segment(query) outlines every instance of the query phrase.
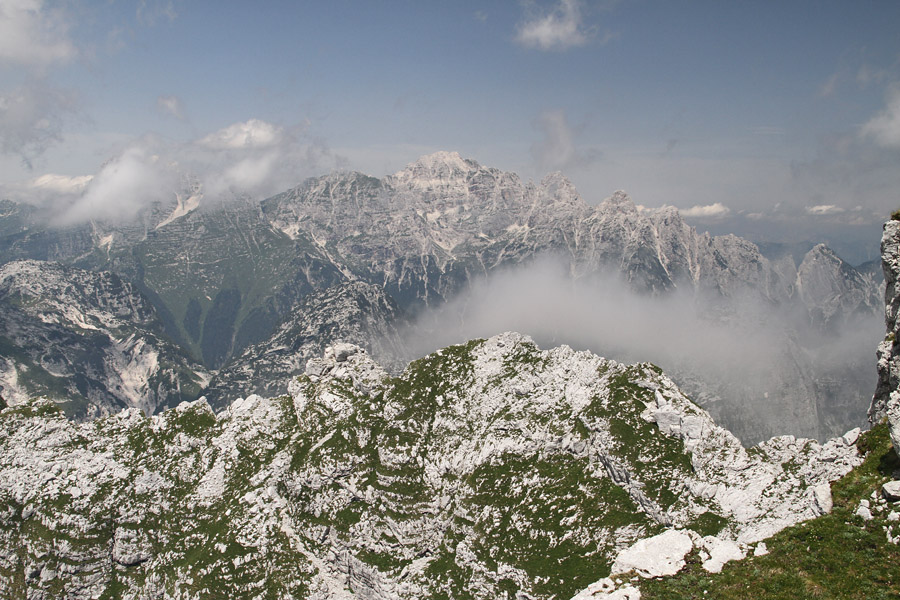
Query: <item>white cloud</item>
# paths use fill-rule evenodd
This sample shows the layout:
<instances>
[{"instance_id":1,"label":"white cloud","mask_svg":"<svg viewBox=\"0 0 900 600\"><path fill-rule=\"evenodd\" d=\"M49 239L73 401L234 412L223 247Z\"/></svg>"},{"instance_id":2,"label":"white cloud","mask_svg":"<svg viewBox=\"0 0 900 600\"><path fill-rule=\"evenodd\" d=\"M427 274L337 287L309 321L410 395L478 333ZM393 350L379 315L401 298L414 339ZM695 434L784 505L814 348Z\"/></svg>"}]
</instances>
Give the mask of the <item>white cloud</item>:
<instances>
[{"instance_id":1,"label":"white cloud","mask_svg":"<svg viewBox=\"0 0 900 600\"><path fill-rule=\"evenodd\" d=\"M76 102L72 93L51 87L40 81L35 81L4 94L0 93L0 152L19 156L30 169L33 157L42 153L51 145L60 141L64 119L74 112Z\"/></svg>"},{"instance_id":2,"label":"white cloud","mask_svg":"<svg viewBox=\"0 0 900 600\"><path fill-rule=\"evenodd\" d=\"M39 67L72 59L77 53L75 47L68 38L68 28L60 10L46 10L43 0L0 0L0 62L5 62Z\"/></svg>"},{"instance_id":3,"label":"white cloud","mask_svg":"<svg viewBox=\"0 0 900 600\"><path fill-rule=\"evenodd\" d=\"M576 131L571 128L564 110L550 110L544 112L535 120L534 125L542 134L542 139L532 145L531 150L532 155L539 168L543 170L553 170L574 169L585 166L599 158L599 152L595 150L580 152L576 146Z\"/></svg>"},{"instance_id":4,"label":"white cloud","mask_svg":"<svg viewBox=\"0 0 900 600\"><path fill-rule=\"evenodd\" d=\"M900 148L900 86L894 86L888 93L885 109L862 126L861 133L863 137L871 138L879 145L886 148Z\"/></svg>"},{"instance_id":5,"label":"white cloud","mask_svg":"<svg viewBox=\"0 0 900 600\"><path fill-rule=\"evenodd\" d=\"M856 78L858 83L864 87L873 84L882 84L889 80L891 74L889 69L874 66L867 64L862 64L858 70Z\"/></svg>"},{"instance_id":6,"label":"white cloud","mask_svg":"<svg viewBox=\"0 0 900 600\"><path fill-rule=\"evenodd\" d=\"M31 183L31 187L41 190L61 194L81 193L94 177L90 175L80 176L69 176L54 174L46 174L34 179Z\"/></svg>"},{"instance_id":7,"label":"white cloud","mask_svg":"<svg viewBox=\"0 0 900 600\"><path fill-rule=\"evenodd\" d=\"M227 167L224 172L224 183L229 187L240 189L254 189L263 184L270 177L280 158L280 152L268 152L261 155L256 155L245 158Z\"/></svg>"},{"instance_id":8,"label":"white cloud","mask_svg":"<svg viewBox=\"0 0 900 600\"><path fill-rule=\"evenodd\" d=\"M274 146L283 140L284 132L282 128L258 119L251 119L245 122L234 124L209 135L198 141L199 145L216 150L222 150L248 148L261 148Z\"/></svg>"},{"instance_id":9,"label":"white cloud","mask_svg":"<svg viewBox=\"0 0 900 600\"><path fill-rule=\"evenodd\" d=\"M40 207L53 216L50 220L54 225L68 225L92 220L121 222L132 219L143 210L157 202L167 205L173 201L176 193L185 193L187 185L199 184L206 202L228 201L236 197L248 196L261 199L299 184L306 178L345 166L344 158L334 155L323 140L308 137L303 132L305 126L283 127L252 119L222 129L192 142L178 144L150 136L131 142L126 149L105 163L94 176L74 177L46 174L23 185L11 186L8 191L21 200Z\"/></svg>"},{"instance_id":10,"label":"white cloud","mask_svg":"<svg viewBox=\"0 0 900 600\"><path fill-rule=\"evenodd\" d=\"M752 134L760 136L782 136L786 134L784 128L775 126L757 126L752 128Z\"/></svg>"},{"instance_id":11,"label":"white cloud","mask_svg":"<svg viewBox=\"0 0 900 600\"><path fill-rule=\"evenodd\" d=\"M172 116L180 120L184 119L182 103L178 97L171 95L159 96L157 99L157 108L163 112Z\"/></svg>"},{"instance_id":12,"label":"white cloud","mask_svg":"<svg viewBox=\"0 0 900 600\"><path fill-rule=\"evenodd\" d=\"M192 170L198 173L208 194L219 195L234 192L240 193L263 194L281 190L274 186L282 185L286 187L299 182L291 180L304 166L311 167L316 162L303 154L308 152L309 146L303 143L291 132L280 126L257 119L250 119L245 122L236 123L219 130L196 141L184 150L184 162L192 164Z\"/></svg>"},{"instance_id":13,"label":"white cloud","mask_svg":"<svg viewBox=\"0 0 900 600\"><path fill-rule=\"evenodd\" d=\"M708 205L696 205L687 209L680 209L679 211L681 215L685 217L704 218L717 218L726 216L731 212L729 208L718 202Z\"/></svg>"},{"instance_id":14,"label":"white cloud","mask_svg":"<svg viewBox=\"0 0 900 600\"><path fill-rule=\"evenodd\" d=\"M56 224L65 225L94 219L116 221L131 219L143 208L155 201L163 201L173 198L179 181L177 171L168 163L155 154L151 154L147 147L133 146L104 165L90 181L80 196L57 217Z\"/></svg>"},{"instance_id":15,"label":"white cloud","mask_svg":"<svg viewBox=\"0 0 900 600\"><path fill-rule=\"evenodd\" d=\"M834 72L820 87L819 93L823 97L828 97L833 96L837 89L841 74L840 72Z\"/></svg>"},{"instance_id":16,"label":"white cloud","mask_svg":"<svg viewBox=\"0 0 900 600\"><path fill-rule=\"evenodd\" d=\"M836 205L830 204L824 204L820 205L808 206L805 209L806 214L817 216L836 215L845 212L845 209Z\"/></svg>"},{"instance_id":17,"label":"white cloud","mask_svg":"<svg viewBox=\"0 0 900 600\"><path fill-rule=\"evenodd\" d=\"M593 32L585 28L581 12L580 0L561 0L547 13L534 15L518 26L516 41L527 47L532 47L544 50L563 50L573 47L587 44ZM605 37L604 42L609 40Z\"/></svg>"}]
</instances>

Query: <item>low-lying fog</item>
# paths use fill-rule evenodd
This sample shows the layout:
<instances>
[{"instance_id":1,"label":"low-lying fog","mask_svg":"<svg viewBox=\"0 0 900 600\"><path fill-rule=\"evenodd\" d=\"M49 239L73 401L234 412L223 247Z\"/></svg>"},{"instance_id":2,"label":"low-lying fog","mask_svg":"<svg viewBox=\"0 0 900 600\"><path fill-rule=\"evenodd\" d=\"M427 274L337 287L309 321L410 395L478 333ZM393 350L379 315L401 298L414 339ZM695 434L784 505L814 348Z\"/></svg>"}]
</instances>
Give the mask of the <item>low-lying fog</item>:
<instances>
[{"instance_id":1,"label":"low-lying fog","mask_svg":"<svg viewBox=\"0 0 900 600\"><path fill-rule=\"evenodd\" d=\"M815 327L801 307L776 306L749 295L723 303L721 299L687 290L653 297L633 293L621 280L613 277L572 279L564 261L543 259L524 266L500 271L479 281L466 292L441 307L421 312L404 335L411 359L451 344L513 330L530 335L544 349L563 344L625 362L650 361L662 367L686 392L748 445L779 433L824 439L865 424L866 412L876 382L875 349L884 332L882 315L855 316L827 332Z\"/></svg>"}]
</instances>

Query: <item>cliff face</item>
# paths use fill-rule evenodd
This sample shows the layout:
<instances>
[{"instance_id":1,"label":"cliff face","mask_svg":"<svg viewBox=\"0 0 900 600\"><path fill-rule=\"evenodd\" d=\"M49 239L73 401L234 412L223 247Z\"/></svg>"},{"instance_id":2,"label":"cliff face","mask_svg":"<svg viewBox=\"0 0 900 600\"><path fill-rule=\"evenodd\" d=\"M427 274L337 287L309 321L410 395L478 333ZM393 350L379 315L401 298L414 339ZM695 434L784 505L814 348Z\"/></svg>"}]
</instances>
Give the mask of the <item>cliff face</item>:
<instances>
[{"instance_id":1,"label":"cliff face","mask_svg":"<svg viewBox=\"0 0 900 600\"><path fill-rule=\"evenodd\" d=\"M885 223L881 245L882 263L885 279L885 308L886 336L877 349L878 384L869 411L870 423L875 424L886 416L889 420L892 441L895 449L900 448L900 341L898 337L900 326L898 315L900 311L900 221L891 220Z\"/></svg>"}]
</instances>

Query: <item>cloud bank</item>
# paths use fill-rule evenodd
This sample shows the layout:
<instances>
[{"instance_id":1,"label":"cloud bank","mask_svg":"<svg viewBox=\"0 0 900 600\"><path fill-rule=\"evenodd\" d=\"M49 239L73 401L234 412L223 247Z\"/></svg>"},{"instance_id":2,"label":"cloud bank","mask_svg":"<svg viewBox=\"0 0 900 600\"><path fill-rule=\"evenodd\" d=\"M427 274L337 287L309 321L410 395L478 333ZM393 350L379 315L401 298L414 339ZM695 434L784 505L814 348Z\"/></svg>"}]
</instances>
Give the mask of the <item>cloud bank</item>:
<instances>
[{"instance_id":1,"label":"cloud bank","mask_svg":"<svg viewBox=\"0 0 900 600\"><path fill-rule=\"evenodd\" d=\"M344 166L344 159L332 153L325 142L305 135L303 126L285 127L257 119L249 119L229 126L189 142L180 144L149 136L136 140L104 164L95 174L73 177L50 174L38 177L25 186L5 190L9 196L42 207L49 215L53 226L68 226L93 220L128 221L155 202L166 203L174 201L176 194L194 193L196 186L207 202L218 202L246 196L263 198L298 184L307 177Z\"/></svg>"},{"instance_id":2,"label":"cloud bank","mask_svg":"<svg viewBox=\"0 0 900 600\"><path fill-rule=\"evenodd\" d=\"M272 124L256 119L251 119L242 123L236 123L211 134L199 140L197 144L213 150L245 149L270 147L279 143L283 138L283 129Z\"/></svg>"},{"instance_id":3,"label":"cloud bank","mask_svg":"<svg viewBox=\"0 0 900 600\"><path fill-rule=\"evenodd\" d=\"M690 208L678 210L685 217L706 218L718 218L726 216L731 213L730 209L719 202L708 205L695 205Z\"/></svg>"},{"instance_id":4,"label":"cloud bank","mask_svg":"<svg viewBox=\"0 0 900 600\"><path fill-rule=\"evenodd\" d=\"M445 346L512 330L530 335L544 348L565 344L624 362L650 361L660 366L681 385L704 392L708 407L728 425L738 423L751 442L780 432L819 436L818 393L808 387L810 380L855 379L862 373L863 385L874 384L874 371L869 367L884 326L879 315L865 316L827 332L811 328L808 315L793 308L779 308L749 295L724 305L719 297L698 295L691 291L652 298L634 293L621 280L613 277L572 281L567 261L547 259L496 273L472 285L471 289L439 308L423 312L410 327L405 339L412 359ZM861 424L865 420L866 399L846 411Z\"/></svg>"}]
</instances>

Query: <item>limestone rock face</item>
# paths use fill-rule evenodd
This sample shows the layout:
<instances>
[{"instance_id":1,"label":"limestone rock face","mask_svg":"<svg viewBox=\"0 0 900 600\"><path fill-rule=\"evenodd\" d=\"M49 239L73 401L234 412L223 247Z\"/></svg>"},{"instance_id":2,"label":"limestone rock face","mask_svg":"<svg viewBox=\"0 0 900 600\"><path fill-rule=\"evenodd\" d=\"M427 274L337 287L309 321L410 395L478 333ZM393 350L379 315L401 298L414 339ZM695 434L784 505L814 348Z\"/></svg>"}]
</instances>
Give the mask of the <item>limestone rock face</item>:
<instances>
[{"instance_id":1,"label":"limestone rock face","mask_svg":"<svg viewBox=\"0 0 900 600\"><path fill-rule=\"evenodd\" d=\"M72 418L85 418L114 414L128 407L138 408L149 414L162 407L196 397L210 379L207 370L190 360L165 335L163 322L154 307L136 287L114 273L89 271L47 261L21 260L0 265L0 395L10 404L18 404L30 398L40 396L58 401Z\"/></svg>"},{"instance_id":2,"label":"limestone rock face","mask_svg":"<svg viewBox=\"0 0 900 600\"><path fill-rule=\"evenodd\" d=\"M625 573L630 571L634 571L643 577L656 577L673 575L679 571L685 566L685 557L693 548L693 541L690 535L686 532L678 530L669 530L661 534L641 540L618 555L612 569L613 574Z\"/></svg>"},{"instance_id":3,"label":"limestone rock face","mask_svg":"<svg viewBox=\"0 0 900 600\"><path fill-rule=\"evenodd\" d=\"M892 220L885 223L881 245L883 270L885 279L885 313L886 335L877 350L877 360L878 382L869 411L870 422L874 424L885 418L889 420L891 437L895 450L900 449L900 338L900 320L897 315L900 310L900 221Z\"/></svg>"},{"instance_id":4,"label":"limestone rock face","mask_svg":"<svg viewBox=\"0 0 900 600\"><path fill-rule=\"evenodd\" d=\"M253 394L275 396L286 393L290 376L309 371L311 361L318 359L328 346L337 346L339 340L366 347L375 357L396 357L402 354L402 342L397 328L403 317L395 302L378 286L356 281L330 287L308 295L288 314L285 320L269 338L244 350L238 358L215 374L209 386L203 393L215 410L226 407L235 397ZM403 365L381 359L382 364L393 372L401 371Z\"/></svg>"}]
</instances>

